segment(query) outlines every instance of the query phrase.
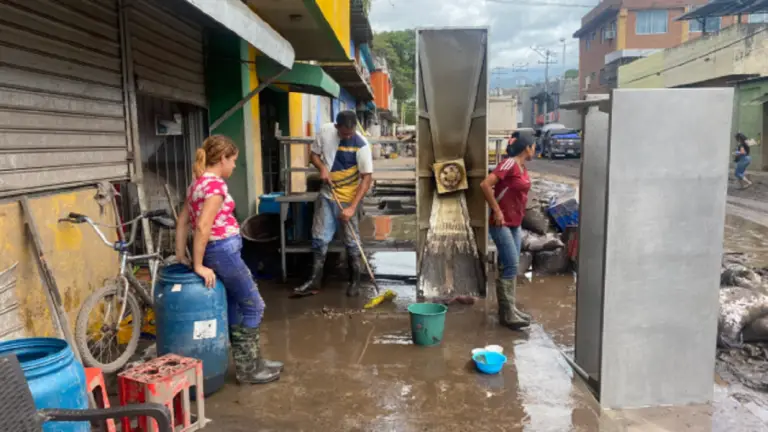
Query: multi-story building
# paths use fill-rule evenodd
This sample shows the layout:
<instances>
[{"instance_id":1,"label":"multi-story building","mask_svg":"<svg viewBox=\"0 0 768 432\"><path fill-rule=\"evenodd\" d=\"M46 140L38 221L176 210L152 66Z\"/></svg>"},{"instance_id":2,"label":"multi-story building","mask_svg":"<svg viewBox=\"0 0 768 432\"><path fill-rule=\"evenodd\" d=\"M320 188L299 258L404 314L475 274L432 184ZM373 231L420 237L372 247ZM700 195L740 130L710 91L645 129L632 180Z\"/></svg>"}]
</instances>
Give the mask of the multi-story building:
<instances>
[{"instance_id":1,"label":"multi-story building","mask_svg":"<svg viewBox=\"0 0 768 432\"><path fill-rule=\"evenodd\" d=\"M583 17L581 28L574 33L573 37L580 39L579 58L579 88L581 96L588 93L604 93L615 87L618 67L663 49L673 47L700 36L704 33L715 32L735 22L734 17L720 17L697 21L676 21L676 19L689 10L707 3L707 0L604 0Z\"/></svg>"},{"instance_id":2,"label":"multi-story building","mask_svg":"<svg viewBox=\"0 0 768 432\"><path fill-rule=\"evenodd\" d=\"M397 108L396 101L393 96L393 87L391 77L387 65L386 59L382 57L374 57L375 70L370 74L374 92L374 101L378 115L376 124L372 129L372 136L394 136L397 120Z\"/></svg>"}]
</instances>

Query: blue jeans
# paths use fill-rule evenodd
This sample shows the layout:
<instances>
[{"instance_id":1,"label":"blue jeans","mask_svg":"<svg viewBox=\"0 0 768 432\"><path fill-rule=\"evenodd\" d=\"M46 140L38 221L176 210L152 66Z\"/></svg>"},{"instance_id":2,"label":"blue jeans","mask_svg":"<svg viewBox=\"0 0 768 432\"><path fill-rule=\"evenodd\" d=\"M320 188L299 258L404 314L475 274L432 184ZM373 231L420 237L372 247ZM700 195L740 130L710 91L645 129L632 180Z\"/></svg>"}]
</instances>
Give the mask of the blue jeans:
<instances>
[{"instance_id":1,"label":"blue jeans","mask_svg":"<svg viewBox=\"0 0 768 432\"><path fill-rule=\"evenodd\" d=\"M735 170L734 174L736 178L740 180L744 179L745 172L747 168L751 162L751 156L747 155L743 155L736 164Z\"/></svg>"},{"instance_id":2,"label":"blue jeans","mask_svg":"<svg viewBox=\"0 0 768 432\"><path fill-rule=\"evenodd\" d=\"M323 255L327 254L328 245L333 239L336 232L340 229L342 233L342 238L346 248L348 256L353 257L358 257L360 253L351 231L359 235L358 221L359 217L357 211L349 222L344 222L339 219L341 211L334 200L326 198L321 194L315 202L312 231L312 249L319 252ZM349 204L343 203L344 208L347 208Z\"/></svg>"},{"instance_id":3,"label":"blue jeans","mask_svg":"<svg viewBox=\"0 0 768 432\"><path fill-rule=\"evenodd\" d=\"M522 238L521 227L491 226L489 232L496 246L499 264L501 268L500 279L514 279L517 277Z\"/></svg>"},{"instance_id":4,"label":"blue jeans","mask_svg":"<svg viewBox=\"0 0 768 432\"><path fill-rule=\"evenodd\" d=\"M228 313L229 325L241 325L248 328L258 328L262 320L265 304L259 292L257 284L253 279L250 271L241 257L242 238L238 235L227 238L209 242L204 253L203 265L212 269L225 288L228 302Z\"/></svg>"}]
</instances>

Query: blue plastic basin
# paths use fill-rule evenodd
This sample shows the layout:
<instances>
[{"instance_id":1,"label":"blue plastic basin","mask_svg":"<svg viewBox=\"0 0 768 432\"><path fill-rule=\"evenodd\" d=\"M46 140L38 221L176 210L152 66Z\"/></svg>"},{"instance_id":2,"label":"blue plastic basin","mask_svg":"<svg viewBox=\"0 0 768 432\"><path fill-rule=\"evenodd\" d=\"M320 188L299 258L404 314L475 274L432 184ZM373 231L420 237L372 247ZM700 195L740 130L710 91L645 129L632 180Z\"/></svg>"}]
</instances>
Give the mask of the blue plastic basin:
<instances>
[{"instance_id":1,"label":"blue plastic basin","mask_svg":"<svg viewBox=\"0 0 768 432\"><path fill-rule=\"evenodd\" d=\"M472 358L478 370L483 373L488 374L496 374L500 372L507 361L507 357L500 353L489 351L482 351L475 354ZM477 359L481 356L485 356L485 362L482 362Z\"/></svg>"}]
</instances>

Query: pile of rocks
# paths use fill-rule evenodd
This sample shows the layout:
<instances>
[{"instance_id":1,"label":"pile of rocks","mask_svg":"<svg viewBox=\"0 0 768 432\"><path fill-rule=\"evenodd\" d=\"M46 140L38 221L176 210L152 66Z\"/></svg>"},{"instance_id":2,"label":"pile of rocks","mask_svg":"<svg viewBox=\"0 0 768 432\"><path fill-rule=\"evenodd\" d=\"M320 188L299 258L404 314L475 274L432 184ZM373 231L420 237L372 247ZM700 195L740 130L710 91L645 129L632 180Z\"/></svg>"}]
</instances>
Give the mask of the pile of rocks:
<instances>
[{"instance_id":1,"label":"pile of rocks","mask_svg":"<svg viewBox=\"0 0 768 432\"><path fill-rule=\"evenodd\" d=\"M746 257L742 254L725 254L723 260L721 271L720 307L718 340L719 346L730 347L739 346L744 342L768 341L768 272L764 269L753 269L746 265Z\"/></svg>"}]
</instances>

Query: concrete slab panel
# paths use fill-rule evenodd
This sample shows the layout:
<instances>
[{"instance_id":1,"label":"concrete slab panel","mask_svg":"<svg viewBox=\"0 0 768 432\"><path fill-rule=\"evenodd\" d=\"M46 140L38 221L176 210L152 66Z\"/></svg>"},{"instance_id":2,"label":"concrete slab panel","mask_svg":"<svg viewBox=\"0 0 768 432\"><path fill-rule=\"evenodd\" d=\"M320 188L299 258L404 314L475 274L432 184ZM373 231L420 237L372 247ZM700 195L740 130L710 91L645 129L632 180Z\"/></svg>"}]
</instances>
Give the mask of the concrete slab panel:
<instances>
[{"instance_id":1,"label":"concrete slab panel","mask_svg":"<svg viewBox=\"0 0 768 432\"><path fill-rule=\"evenodd\" d=\"M574 357L577 364L593 379L599 380L600 370L600 347L602 329L603 285L605 248L606 198L607 193L609 114L600 111L598 106L589 107L585 117L585 131L582 158L580 193L580 213L577 292L576 297L577 310L575 327L576 337Z\"/></svg>"},{"instance_id":2,"label":"concrete slab panel","mask_svg":"<svg viewBox=\"0 0 768 432\"><path fill-rule=\"evenodd\" d=\"M733 89L708 88L704 89L623 89L614 91L609 146L604 296L600 402L604 408L625 408L710 402L713 395L719 276L725 215Z\"/></svg>"}]
</instances>

